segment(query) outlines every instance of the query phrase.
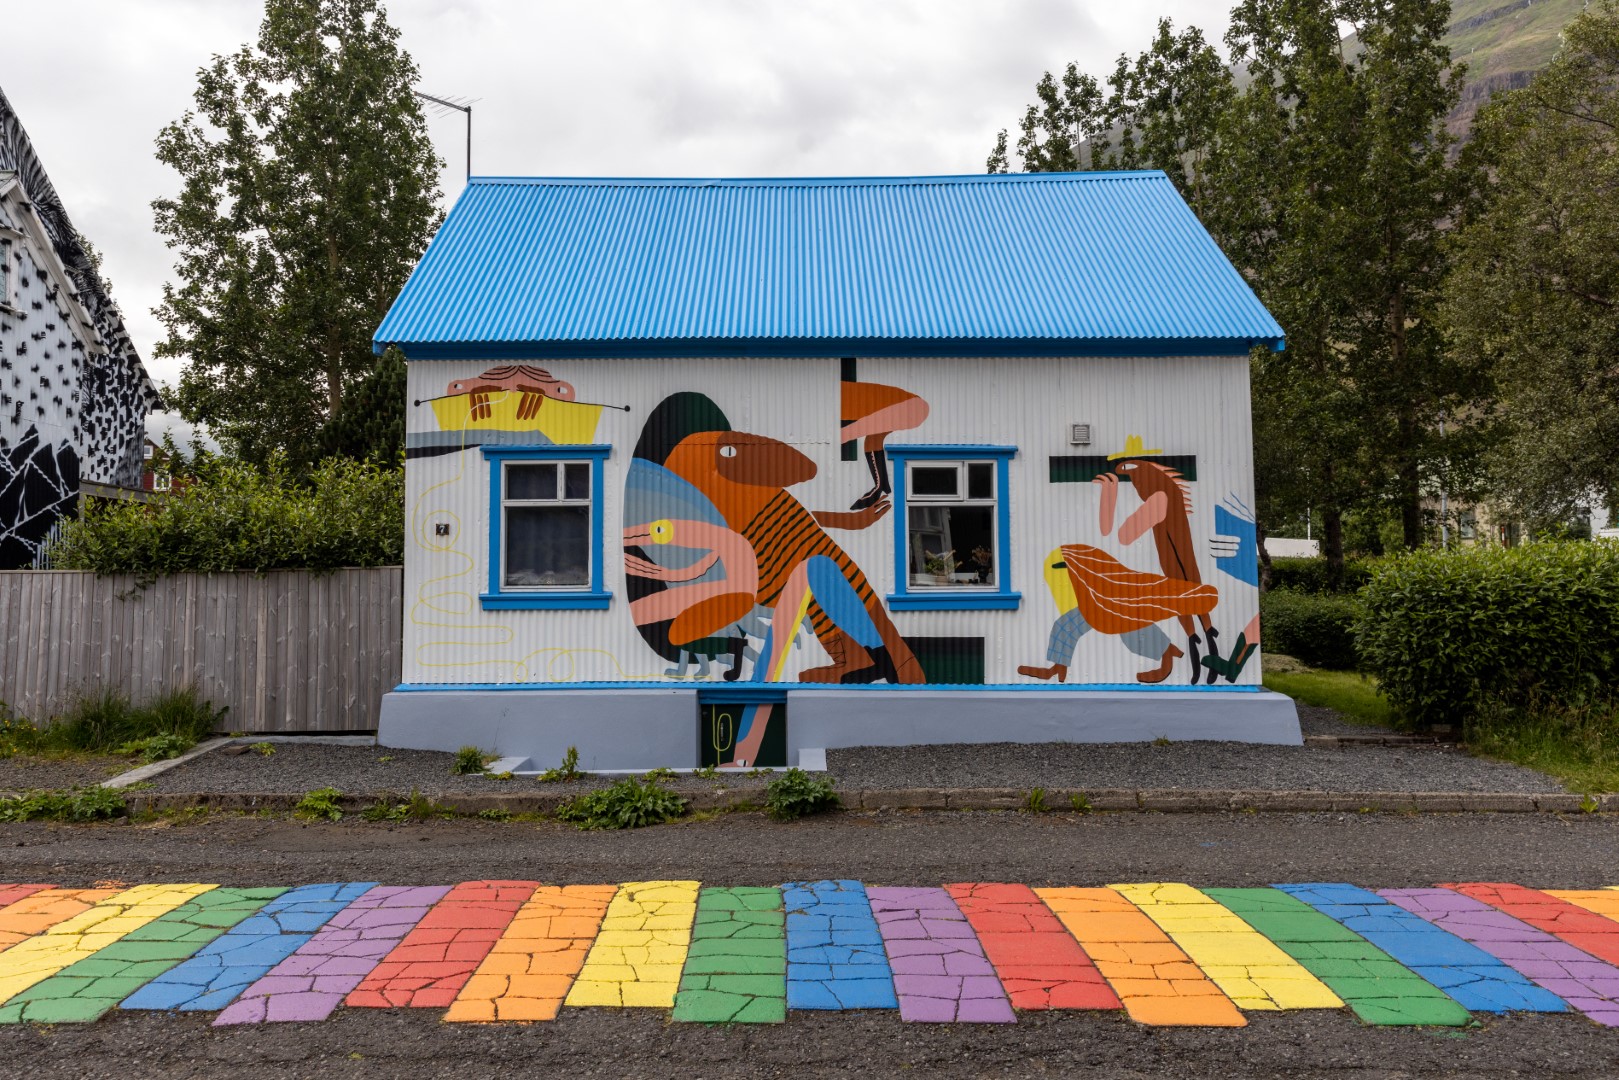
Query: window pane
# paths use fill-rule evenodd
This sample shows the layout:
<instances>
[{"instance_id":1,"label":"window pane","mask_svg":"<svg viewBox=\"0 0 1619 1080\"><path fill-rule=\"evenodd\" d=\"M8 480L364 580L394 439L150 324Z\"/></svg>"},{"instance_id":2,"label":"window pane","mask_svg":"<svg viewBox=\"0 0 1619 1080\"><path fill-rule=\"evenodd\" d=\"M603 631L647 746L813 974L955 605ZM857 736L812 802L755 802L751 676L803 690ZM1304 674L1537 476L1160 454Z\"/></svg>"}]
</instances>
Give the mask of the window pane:
<instances>
[{"instance_id":1,"label":"window pane","mask_svg":"<svg viewBox=\"0 0 1619 1080\"><path fill-rule=\"evenodd\" d=\"M947 466L913 466L910 472L910 494L915 496L948 497L959 497L959 472L956 465Z\"/></svg>"},{"instance_id":2,"label":"window pane","mask_svg":"<svg viewBox=\"0 0 1619 1080\"><path fill-rule=\"evenodd\" d=\"M506 508L505 585L511 587L582 586L589 583L590 507L570 507L516 506Z\"/></svg>"},{"instance_id":3,"label":"window pane","mask_svg":"<svg viewBox=\"0 0 1619 1080\"><path fill-rule=\"evenodd\" d=\"M590 464L585 461L565 464L564 498L571 500L587 500L591 499Z\"/></svg>"},{"instance_id":4,"label":"window pane","mask_svg":"<svg viewBox=\"0 0 1619 1080\"><path fill-rule=\"evenodd\" d=\"M909 581L911 586L956 588L990 586L996 585L996 560L994 548L995 512L993 507L923 506L912 505L907 508L909 543Z\"/></svg>"},{"instance_id":5,"label":"window pane","mask_svg":"<svg viewBox=\"0 0 1619 1080\"><path fill-rule=\"evenodd\" d=\"M509 500L551 500L557 498L557 466L553 463L538 464L510 464L506 466L506 492L504 497Z\"/></svg>"},{"instance_id":6,"label":"window pane","mask_svg":"<svg viewBox=\"0 0 1619 1080\"><path fill-rule=\"evenodd\" d=\"M994 497L994 465L990 463L971 463L967 465L968 475L968 497L972 499L990 499Z\"/></svg>"}]
</instances>

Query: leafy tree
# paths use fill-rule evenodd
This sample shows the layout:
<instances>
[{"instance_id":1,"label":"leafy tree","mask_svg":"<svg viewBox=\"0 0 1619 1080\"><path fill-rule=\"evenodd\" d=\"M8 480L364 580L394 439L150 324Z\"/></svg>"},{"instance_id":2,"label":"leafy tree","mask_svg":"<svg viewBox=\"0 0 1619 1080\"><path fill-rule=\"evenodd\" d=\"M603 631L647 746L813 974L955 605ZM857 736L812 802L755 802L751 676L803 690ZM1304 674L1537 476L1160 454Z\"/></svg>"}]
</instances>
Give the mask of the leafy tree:
<instances>
[{"instance_id":1,"label":"leafy tree","mask_svg":"<svg viewBox=\"0 0 1619 1080\"><path fill-rule=\"evenodd\" d=\"M324 454L373 461L386 465L399 461L404 448L405 400L407 389L407 372L404 357L397 349L390 347L381 358L377 368L347 394L338 412L321 432L321 443Z\"/></svg>"},{"instance_id":2,"label":"leafy tree","mask_svg":"<svg viewBox=\"0 0 1619 1080\"><path fill-rule=\"evenodd\" d=\"M1499 96L1480 112L1469 149L1492 177L1484 196L1458 229L1445 309L1462 350L1490 364L1501 384L1504 433L1492 460L1496 491L1531 522L1542 527L1565 520L1594 493L1612 505L1619 499L1619 266L1619 2L1595 3L1564 29L1562 50L1528 87Z\"/></svg>"},{"instance_id":3,"label":"leafy tree","mask_svg":"<svg viewBox=\"0 0 1619 1080\"><path fill-rule=\"evenodd\" d=\"M438 223L437 159L411 88L417 73L377 0L268 0L257 43L213 60L199 72L194 108L161 132L157 158L180 172L180 195L153 202L157 227L177 253L176 276L156 313L169 332L156 353L187 360L174 401L186 419L206 424L250 460L264 461L277 449L304 463L318 456L321 428L340 413L346 394L377 368L369 340Z\"/></svg>"}]
</instances>

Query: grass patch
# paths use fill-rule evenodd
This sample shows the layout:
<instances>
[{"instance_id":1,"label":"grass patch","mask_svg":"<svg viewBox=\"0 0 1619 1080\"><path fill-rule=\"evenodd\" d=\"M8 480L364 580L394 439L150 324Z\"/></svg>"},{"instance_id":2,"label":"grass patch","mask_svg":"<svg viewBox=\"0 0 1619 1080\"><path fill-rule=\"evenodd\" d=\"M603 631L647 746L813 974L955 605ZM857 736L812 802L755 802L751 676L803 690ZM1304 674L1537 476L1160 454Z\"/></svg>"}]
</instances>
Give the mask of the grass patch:
<instances>
[{"instance_id":1,"label":"grass patch","mask_svg":"<svg viewBox=\"0 0 1619 1080\"><path fill-rule=\"evenodd\" d=\"M361 811L362 819L372 822L405 822L420 823L436 819L449 819L456 816L453 808L439 803L424 795L418 790L413 790L408 799L396 802L394 797L385 796Z\"/></svg>"},{"instance_id":2,"label":"grass patch","mask_svg":"<svg viewBox=\"0 0 1619 1080\"><path fill-rule=\"evenodd\" d=\"M17 822L42 820L72 822L90 822L122 816L128 812L124 795L116 790L98 787L89 788L55 791L45 790L28 792L13 798L0 800L0 821Z\"/></svg>"},{"instance_id":3,"label":"grass patch","mask_svg":"<svg viewBox=\"0 0 1619 1080\"><path fill-rule=\"evenodd\" d=\"M157 760L180 755L219 725L228 710L216 709L191 686L159 694L137 707L122 690L105 687L80 694L64 714L38 726L0 706L0 758L21 754L46 757L86 753L108 753Z\"/></svg>"},{"instance_id":4,"label":"grass patch","mask_svg":"<svg viewBox=\"0 0 1619 1080\"><path fill-rule=\"evenodd\" d=\"M318 820L339 821L344 815L339 801L343 793L334 788L326 787L307 792L294 808L293 813L295 817L306 820Z\"/></svg>"},{"instance_id":5,"label":"grass patch","mask_svg":"<svg viewBox=\"0 0 1619 1080\"><path fill-rule=\"evenodd\" d=\"M777 821L790 821L809 815L831 811L841 804L830 778L813 776L793 766L780 777L772 780L766 785L766 806L770 817Z\"/></svg>"},{"instance_id":6,"label":"grass patch","mask_svg":"<svg viewBox=\"0 0 1619 1080\"><path fill-rule=\"evenodd\" d=\"M495 756L473 745L461 746L456 752L451 770L453 775L481 775L489 762L495 760Z\"/></svg>"},{"instance_id":7,"label":"grass patch","mask_svg":"<svg viewBox=\"0 0 1619 1080\"><path fill-rule=\"evenodd\" d=\"M565 754L561 766L544 770L537 778L539 782L549 783L556 782L574 782L585 779L591 778L591 774L578 769L579 755L576 747L570 745Z\"/></svg>"},{"instance_id":8,"label":"grass patch","mask_svg":"<svg viewBox=\"0 0 1619 1080\"><path fill-rule=\"evenodd\" d=\"M687 800L663 787L656 777L649 777L644 784L635 777L628 777L609 787L590 791L569 800L558 807L555 816L562 821L572 823L582 829L616 829L635 828L658 824L681 817L686 811Z\"/></svg>"},{"instance_id":9,"label":"grass patch","mask_svg":"<svg viewBox=\"0 0 1619 1080\"><path fill-rule=\"evenodd\" d=\"M1365 726L1396 727L1398 722L1392 707L1378 692L1376 682L1356 672L1307 669L1290 672L1265 672L1264 679L1265 688L1287 695L1307 705L1332 708L1341 714L1347 722Z\"/></svg>"},{"instance_id":10,"label":"grass patch","mask_svg":"<svg viewBox=\"0 0 1619 1080\"><path fill-rule=\"evenodd\" d=\"M1555 777L1576 793L1619 792L1619 704L1544 710L1509 709L1505 707L1487 707L1465 724L1464 736L1467 747L1473 753L1527 767Z\"/></svg>"}]
</instances>

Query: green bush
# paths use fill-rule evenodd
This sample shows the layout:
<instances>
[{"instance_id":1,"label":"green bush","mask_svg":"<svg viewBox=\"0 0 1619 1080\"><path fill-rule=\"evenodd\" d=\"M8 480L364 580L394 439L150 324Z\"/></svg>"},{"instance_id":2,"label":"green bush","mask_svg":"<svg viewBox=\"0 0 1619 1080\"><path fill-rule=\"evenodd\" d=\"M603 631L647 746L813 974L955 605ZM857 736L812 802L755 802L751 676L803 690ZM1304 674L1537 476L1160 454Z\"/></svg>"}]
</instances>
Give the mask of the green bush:
<instances>
[{"instance_id":1,"label":"green bush","mask_svg":"<svg viewBox=\"0 0 1619 1080\"><path fill-rule=\"evenodd\" d=\"M456 752L451 767L452 775L476 775L484 773L487 764L494 759L492 755L474 745L461 746Z\"/></svg>"},{"instance_id":2,"label":"green bush","mask_svg":"<svg viewBox=\"0 0 1619 1080\"><path fill-rule=\"evenodd\" d=\"M1418 725L1461 724L1488 705L1536 712L1615 700L1619 683L1619 544L1573 542L1528 544L1511 550L1491 547L1413 553L1387 561L1363 593L1364 611L1356 635L1361 658L1396 708Z\"/></svg>"},{"instance_id":3,"label":"green bush","mask_svg":"<svg viewBox=\"0 0 1619 1080\"><path fill-rule=\"evenodd\" d=\"M570 746L565 753L561 766L544 770L537 778L539 782L571 782L591 778L591 774L578 769L579 754L576 747Z\"/></svg>"},{"instance_id":4,"label":"green bush","mask_svg":"<svg viewBox=\"0 0 1619 1080\"><path fill-rule=\"evenodd\" d=\"M295 475L282 457L274 458L264 467L204 456L194 466L197 476L176 482L173 493L154 503L114 500L89 501L78 519L65 522L47 557L52 568L94 571L99 574L129 573L146 584L167 573L327 569L355 566L398 565L402 560L404 538L402 470L336 458L322 462L305 476Z\"/></svg>"},{"instance_id":5,"label":"green bush","mask_svg":"<svg viewBox=\"0 0 1619 1080\"><path fill-rule=\"evenodd\" d=\"M643 783L633 777L628 777L611 786L583 793L557 807L556 816L559 820L576 824L580 829L626 829L658 824L678 818L685 813L687 800L663 787L655 777Z\"/></svg>"},{"instance_id":6,"label":"green bush","mask_svg":"<svg viewBox=\"0 0 1619 1080\"><path fill-rule=\"evenodd\" d=\"M1270 588L1275 589L1288 589L1309 593L1342 592L1354 593L1369 582L1375 570L1376 562L1370 559L1346 559L1341 580L1337 589L1329 588L1327 561L1324 557L1285 557L1271 559Z\"/></svg>"},{"instance_id":7,"label":"green bush","mask_svg":"<svg viewBox=\"0 0 1619 1080\"><path fill-rule=\"evenodd\" d=\"M46 820L73 822L85 822L113 818L128 813L124 796L116 790L95 786L87 788L62 791L32 791L13 798L0 800L0 821L11 822Z\"/></svg>"},{"instance_id":8,"label":"green bush","mask_svg":"<svg viewBox=\"0 0 1619 1080\"><path fill-rule=\"evenodd\" d=\"M217 727L228 710L216 710L191 687L164 692L140 706L134 705L122 690L104 687L79 693L64 714L39 727L0 708L0 756L70 751L138 755L149 761L178 756Z\"/></svg>"},{"instance_id":9,"label":"green bush","mask_svg":"<svg viewBox=\"0 0 1619 1080\"><path fill-rule=\"evenodd\" d=\"M794 820L807 815L831 811L841 804L830 778L815 777L794 766L780 777L770 780L766 787L766 809L771 818L778 821Z\"/></svg>"},{"instance_id":10,"label":"green bush","mask_svg":"<svg viewBox=\"0 0 1619 1080\"><path fill-rule=\"evenodd\" d=\"M332 786L308 791L294 808L293 812L296 817L307 820L320 820L337 821L343 817L343 811L339 801L343 794Z\"/></svg>"},{"instance_id":11,"label":"green bush","mask_svg":"<svg viewBox=\"0 0 1619 1080\"><path fill-rule=\"evenodd\" d=\"M1333 669L1353 669L1357 663L1355 628L1361 609L1361 603L1353 597L1327 593L1316 594L1288 589L1271 589L1260 598L1261 622L1264 647L1271 652L1292 656L1314 667Z\"/></svg>"}]
</instances>

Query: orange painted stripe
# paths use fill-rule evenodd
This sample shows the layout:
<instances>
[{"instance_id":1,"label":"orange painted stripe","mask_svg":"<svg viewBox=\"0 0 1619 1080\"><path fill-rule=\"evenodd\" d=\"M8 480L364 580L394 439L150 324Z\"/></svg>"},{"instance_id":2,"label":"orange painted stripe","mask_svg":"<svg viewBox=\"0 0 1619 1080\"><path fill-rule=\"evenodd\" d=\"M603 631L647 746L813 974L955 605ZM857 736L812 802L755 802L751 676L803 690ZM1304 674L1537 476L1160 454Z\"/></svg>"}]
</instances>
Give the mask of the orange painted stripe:
<instances>
[{"instance_id":1,"label":"orange painted stripe","mask_svg":"<svg viewBox=\"0 0 1619 1080\"><path fill-rule=\"evenodd\" d=\"M553 1020L585 961L618 886L611 885L540 886L520 910L460 992L443 1018L451 1022L511 1020L538 1021Z\"/></svg>"},{"instance_id":2,"label":"orange painted stripe","mask_svg":"<svg viewBox=\"0 0 1619 1080\"><path fill-rule=\"evenodd\" d=\"M1083 948L1033 889L1023 884L965 883L944 886L971 925L1014 1007L1026 1010L1067 1009L1119 1009L1121 1002Z\"/></svg>"},{"instance_id":3,"label":"orange painted stripe","mask_svg":"<svg viewBox=\"0 0 1619 1080\"><path fill-rule=\"evenodd\" d=\"M22 941L80 914L100 902L125 890L117 888L61 889L52 888L38 891L12 903L0 912L0 950L8 949Z\"/></svg>"},{"instance_id":4,"label":"orange painted stripe","mask_svg":"<svg viewBox=\"0 0 1619 1080\"><path fill-rule=\"evenodd\" d=\"M35 893L55 887L47 884L14 884L12 885L0 885L0 908L6 907Z\"/></svg>"},{"instance_id":5,"label":"orange painted stripe","mask_svg":"<svg viewBox=\"0 0 1619 1080\"><path fill-rule=\"evenodd\" d=\"M1247 1020L1232 1002L1153 920L1118 892L1109 888L1043 888L1034 890L1082 946L1119 997L1130 1018L1151 1026L1246 1026Z\"/></svg>"},{"instance_id":6,"label":"orange painted stripe","mask_svg":"<svg viewBox=\"0 0 1619 1080\"><path fill-rule=\"evenodd\" d=\"M1445 887L1487 904L1611 964L1619 964L1619 922L1557 896L1511 883L1445 883Z\"/></svg>"}]
</instances>

